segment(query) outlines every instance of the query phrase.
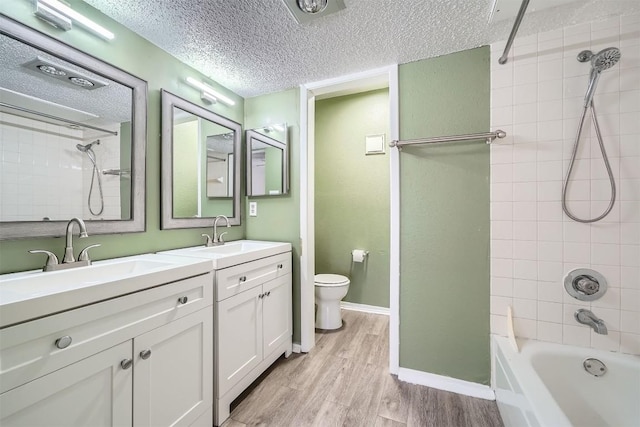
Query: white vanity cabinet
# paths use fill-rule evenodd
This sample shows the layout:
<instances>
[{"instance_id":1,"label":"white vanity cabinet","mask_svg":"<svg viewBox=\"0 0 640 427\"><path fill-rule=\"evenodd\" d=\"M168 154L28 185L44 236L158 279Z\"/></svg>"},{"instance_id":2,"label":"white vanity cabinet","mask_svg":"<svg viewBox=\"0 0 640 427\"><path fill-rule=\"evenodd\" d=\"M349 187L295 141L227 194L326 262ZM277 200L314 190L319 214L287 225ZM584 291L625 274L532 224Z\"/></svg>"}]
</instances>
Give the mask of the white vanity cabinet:
<instances>
[{"instance_id":1,"label":"white vanity cabinet","mask_svg":"<svg viewBox=\"0 0 640 427\"><path fill-rule=\"evenodd\" d=\"M213 273L207 273L10 326L0 329L0 426L50 426L55 425L76 426L137 426L192 425L211 426L213 419L213 286Z\"/></svg>"},{"instance_id":2,"label":"white vanity cabinet","mask_svg":"<svg viewBox=\"0 0 640 427\"><path fill-rule=\"evenodd\" d=\"M291 354L292 344L292 297L291 252L284 253L216 271L215 342L215 425L221 425L229 416L229 404L279 357L283 354L287 357Z\"/></svg>"}]
</instances>

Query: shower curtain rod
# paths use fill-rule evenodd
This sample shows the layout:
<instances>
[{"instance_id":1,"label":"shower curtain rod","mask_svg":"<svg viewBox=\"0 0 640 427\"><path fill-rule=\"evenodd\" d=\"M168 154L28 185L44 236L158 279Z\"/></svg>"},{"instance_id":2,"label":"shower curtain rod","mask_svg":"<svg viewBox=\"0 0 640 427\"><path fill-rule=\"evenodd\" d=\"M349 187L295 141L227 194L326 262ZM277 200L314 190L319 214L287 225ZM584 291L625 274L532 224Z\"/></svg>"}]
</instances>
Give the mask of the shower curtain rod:
<instances>
[{"instance_id":1,"label":"shower curtain rod","mask_svg":"<svg viewBox=\"0 0 640 427\"><path fill-rule=\"evenodd\" d=\"M43 117L60 121L66 123L90 129L107 133L115 136L119 135L117 131L113 131L96 127L82 123L62 118L51 115L37 111L1 102L0 101L0 107L4 107L31 114L37 115Z\"/></svg>"},{"instance_id":2,"label":"shower curtain rod","mask_svg":"<svg viewBox=\"0 0 640 427\"><path fill-rule=\"evenodd\" d=\"M523 0L519 10L513 27L506 44L502 56L498 59L499 64L504 65L508 59L508 55L521 23L527 8L530 0Z\"/></svg>"},{"instance_id":3,"label":"shower curtain rod","mask_svg":"<svg viewBox=\"0 0 640 427\"><path fill-rule=\"evenodd\" d=\"M405 140L394 140L389 143L390 147L397 147L400 151L402 146L409 145L440 143L463 141L478 140L484 139L487 144L492 143L496 138L501 139L506 137L506 132L502 130L497 130L493 132L478 133L459 135L434 137L428 138Z\"/></svg>"}]
</instances>

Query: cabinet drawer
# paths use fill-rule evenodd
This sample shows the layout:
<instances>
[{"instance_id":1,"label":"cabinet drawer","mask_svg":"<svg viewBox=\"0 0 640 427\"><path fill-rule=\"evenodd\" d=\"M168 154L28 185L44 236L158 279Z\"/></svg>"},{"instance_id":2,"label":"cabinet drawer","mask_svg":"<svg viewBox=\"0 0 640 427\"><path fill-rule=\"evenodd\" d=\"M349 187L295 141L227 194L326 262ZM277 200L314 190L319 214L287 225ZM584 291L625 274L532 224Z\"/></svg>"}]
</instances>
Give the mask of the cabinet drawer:
<instances>
[{"instance_id":1,"label":"cabinet drawer","mask_svg":"<svg viewBox=\"0 0 640 427\"><path fill-rule=\"evenodd\" d=\"M70 364L143 333L213 304L213 273L209 273L94 304L27 322L0 330L0 393L8 390ZM56 341L63 337L71 337L71 342L66 348L57 348Z\"/></svg>"},{"instance_id":2,"label":"cabinet drawer","mask_svg":"<svg viewBox=\"0 0 640 427\"><path fill-rule=\"evenodd\" d=\"M280 254L216 271L216 284L217 290L216 297L216 301L221 301L244 291L260 285L268 281L287 274L291 272L291 252Z\"/></svg>"},{"instance_id":3,"label":"cabinet drawer","mask_svg":"<svg viewBox=\"0 0 640 427\"><path fill-rule=\"evenodd\" d=\"M221 301L242 292L260 285L277 277L283 276L291 272L291 252L284 253L257 260L216 271L216 301Z\"/></svg>"}]
</instances>

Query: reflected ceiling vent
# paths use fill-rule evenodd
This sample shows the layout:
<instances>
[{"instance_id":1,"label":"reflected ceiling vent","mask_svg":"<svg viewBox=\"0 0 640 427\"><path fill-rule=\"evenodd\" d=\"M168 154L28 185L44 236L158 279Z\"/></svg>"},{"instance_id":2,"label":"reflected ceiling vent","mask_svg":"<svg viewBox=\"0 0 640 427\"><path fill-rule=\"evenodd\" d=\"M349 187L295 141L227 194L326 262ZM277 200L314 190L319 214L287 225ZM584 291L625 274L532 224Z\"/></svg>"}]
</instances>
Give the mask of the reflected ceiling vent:
<instances>
[{"instance_id":1,"label":"reflected ceiling vent","mask_svg":"<svg viewBox=\"0 0 640 427\"><path fill-rule=\"evenodd\" d=\"M339 11L346 8L345 7L343 0L282 0L298 23L305 23L313 20Z\"/></svg>"},{"instance_id":2,"label":"reflected ceiling vent","mask_svg":"<svg viewBox=\"0 0 640 427\"><path fill-rule=\"evenodd\" d=\"M53 62L47 59L37 56L36 58L21 65L26 68L43 74L58 80L86 89L91 90L106 86L108 86L108 83L88 76L64 66Z\"/></svg>"}]
</instances>

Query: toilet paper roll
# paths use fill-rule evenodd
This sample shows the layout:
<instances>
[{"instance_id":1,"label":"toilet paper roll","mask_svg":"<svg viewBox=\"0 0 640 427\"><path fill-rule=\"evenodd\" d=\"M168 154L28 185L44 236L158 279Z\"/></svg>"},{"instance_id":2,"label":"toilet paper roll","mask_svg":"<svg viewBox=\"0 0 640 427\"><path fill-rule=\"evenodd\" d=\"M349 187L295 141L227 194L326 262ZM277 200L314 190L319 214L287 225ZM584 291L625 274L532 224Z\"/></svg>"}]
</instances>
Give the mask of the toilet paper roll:
<instances>
[{"instance_id":1,"label":"toilet paper roll","mask_svg":"<svg viewBox=\"0 0 640 427\"><path fill-rule=\"evenodd\" d=\"M365 259L368 253L367 251L359 249L355 249L353 250L352 251L352 261L358 263L364 262Z\"/></svg>"}]
</instances>

